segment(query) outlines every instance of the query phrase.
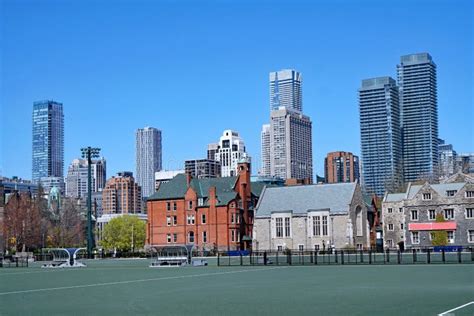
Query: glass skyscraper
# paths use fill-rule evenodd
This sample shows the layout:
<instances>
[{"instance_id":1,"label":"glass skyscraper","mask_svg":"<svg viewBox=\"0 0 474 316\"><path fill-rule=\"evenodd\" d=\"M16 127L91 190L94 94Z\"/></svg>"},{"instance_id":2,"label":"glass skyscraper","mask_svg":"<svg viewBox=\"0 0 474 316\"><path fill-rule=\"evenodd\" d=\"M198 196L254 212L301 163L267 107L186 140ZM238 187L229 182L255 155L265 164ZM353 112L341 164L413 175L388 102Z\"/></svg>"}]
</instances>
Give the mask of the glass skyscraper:
<instances>
[{"instance_id":1,"label":"glass skyscraper","mask_svg":"<svg viewBox=\"0 0 474 316\"><path fill-rule=\"evenodd\" d=\"M54 177L63 178L64 162L64 125L63 104L50 100L34 102L33 107L32 126L32 181L39 182L41 178Z\"/></svg>"},{"instance_id":2,"label":"glass skyscraper","mask_svg":"<svg viewBox=\"0 0 474 316\"><path fill-rule=\"evenodd\" d=\"M375 193L380 196L402 181L402 145L400 129L400 120L399 91L397 86L395 80L390 77L378 77L380 78L367 79L362 81L362 85L359 91L359 103L361 138L361 144L363 179L366 191L370 193Z\"/></svg>"},{"instance_id":3,"label":"glass skyscraper","mask_svg":"<svg viewBox=\"0 0 474 316\"><path fill-rule=\"evenodd\" d=\"M291 69L285 69L275 72L271 72L269 76L270 82L270 110L278 110L280 106L290 110L302 111L302 90L301 85L302 81L302 77L300 73Z\"/></svg>"},{"instance_id":4,"label":"glass skyscraper","mask_svg":"<svg viewBox=\"0 0 474 316\"><path fill-rule=\"evenodd\" d=\"M397 66L398 78L398 83L400 91L400 102L403 149L404 177L406 182L435 176L438 169L438 122L437 99L437 84L436 65L428 53L421 53L402 56L400 65Z\"/></svg>"},{"instance_id":5,"label":"glass skyscraper","mask_svg":"<svg viewBox=\"0 0 474 316\"><path fill-rule=\"evenodd\" d=\"M151 127L144 127L146 128L136 130L136 169L137 183L141 186L142 197L147 197L151 195L155 192L155 181L154 177L156 172L162 170L162 135L161 130Z\"/></svg>"}]
</instances>

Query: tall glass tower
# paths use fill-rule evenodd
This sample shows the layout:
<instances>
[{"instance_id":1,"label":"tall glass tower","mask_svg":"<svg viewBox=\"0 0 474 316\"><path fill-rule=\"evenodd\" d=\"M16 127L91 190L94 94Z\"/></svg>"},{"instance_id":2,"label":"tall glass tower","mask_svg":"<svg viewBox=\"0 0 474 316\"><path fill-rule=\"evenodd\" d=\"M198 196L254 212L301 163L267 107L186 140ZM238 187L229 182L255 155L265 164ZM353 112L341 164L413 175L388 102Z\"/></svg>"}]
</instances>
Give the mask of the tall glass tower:
<instances>
[{"instance_id":1,"label":"tall glass tower","mask_svg":"<svg viewBox=\"0 0 474 316\"><path fill-rule=\"evenodd\" d=\"M146 128L136 130L136 171L137 181L142 190L142 197L147 197L151 195L155 192L155 181L154 177L156 172L162 170L162 137L161 130L151 127L144 127Z\"/></svg>"},{"instance_id":2,"label":"tall glass tower","mask_svg":"<svg viewBox=\"0 0 474 316\"><path fill-rule=\"evenodd\" d=\"M360 126L363 179L364 185L367 192L383 196L385 190L390 190L392 186L397 186L402 180L402 146L400 128L399 92L395 80L390 77L381 77L363 80L359 93Z\"/></svg>"},{"instance_id":3,"label":"tall glass tower","mask_svg":"<svg viewBox=\"0 0 474 316\"><path fill-rule=\"evenodd\" d=\"M397 66L398 78L398 83L400 91L400 101L403 148L404 176L406 182L435 176L438 169L438 121L437 98L437 84L436 65L428 53L421 53L401 56L401 63Z\"/></svg>"},{"instance_id":4,"label":"tall glass tower","mask_svg":"<svg viewBox=\"0 0 474 316\"><path fill-rule=\"evenodd\" d=\"M291 69L285 69L275 72L271 72L269 76L270 82L270 110L277 110L281 107L284 107L289 110L295 110L301 112L302 110L302 77L300 73Z\"/></svg>"},{"instance_id":5,"label":"tall glass tower","mask_svg":"<svg viewBox=\"0 0 474 316\"><path fill-rule=\"evenodd\" d=\"M33 122L32 132L33 136L32 149L32 180L38 182L41 178L54 177L63 178L64 160L64 127L63 104L50 100L34 102L33 107Z\"/></svg>"}]
</instances>

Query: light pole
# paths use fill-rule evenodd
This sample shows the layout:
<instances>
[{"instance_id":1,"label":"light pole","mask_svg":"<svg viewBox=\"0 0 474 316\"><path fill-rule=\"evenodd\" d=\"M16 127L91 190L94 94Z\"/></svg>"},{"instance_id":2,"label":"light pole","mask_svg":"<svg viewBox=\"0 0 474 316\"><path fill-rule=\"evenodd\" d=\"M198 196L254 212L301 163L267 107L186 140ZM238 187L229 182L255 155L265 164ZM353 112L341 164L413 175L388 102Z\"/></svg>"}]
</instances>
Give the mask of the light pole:
<instances>
[{"instance_id":1,"label":"light pole","mask_svg":"<svg viewBox=\"0 0 474 316\"><path fill-rule=\"evenodd\" d=\"M84 147L86 148L81 148L82 158L87 159L88 169L88 188L87 211L87 249L88 257L91 258L92 256L92 250L94 247L94 238L92 224L92 179L91 170L92 158L98 158L99 156L100 148Z\"/></svg>"}]
</instances>

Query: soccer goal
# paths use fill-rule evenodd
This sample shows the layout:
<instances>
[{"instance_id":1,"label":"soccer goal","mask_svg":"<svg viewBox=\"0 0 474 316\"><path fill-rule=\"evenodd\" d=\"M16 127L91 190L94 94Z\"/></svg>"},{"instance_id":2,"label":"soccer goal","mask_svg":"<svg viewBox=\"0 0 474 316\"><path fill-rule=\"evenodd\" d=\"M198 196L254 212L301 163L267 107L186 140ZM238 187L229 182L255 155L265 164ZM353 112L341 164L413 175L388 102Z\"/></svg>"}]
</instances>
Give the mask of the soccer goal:
<instances>
[{"instance_id":1,"label":"soccer goal","mask_svg":"<svg viewBox=\"0 0 474 316\"><path fill-rule=\"evenodd\" d=\"M86 267L85 264L77 260L86 252L86 248L50 248L45 250L53 256L52 261L48 263L43 265L42 268L73 268Z\"/></svg>"},{"instance_id":2,"label":"soccer goal","mask_svg":"<svg viewBox=\"0 0 474 316\"><path fill-rule=\"evenodd\" d=\"M192 259L192 253L193 245L185 245L181 246L174 246L152 247L152 261L149 267L170 267L195 266L207 266L208 264L207 260L203 259Z\"/></svg>"}]
</instances>

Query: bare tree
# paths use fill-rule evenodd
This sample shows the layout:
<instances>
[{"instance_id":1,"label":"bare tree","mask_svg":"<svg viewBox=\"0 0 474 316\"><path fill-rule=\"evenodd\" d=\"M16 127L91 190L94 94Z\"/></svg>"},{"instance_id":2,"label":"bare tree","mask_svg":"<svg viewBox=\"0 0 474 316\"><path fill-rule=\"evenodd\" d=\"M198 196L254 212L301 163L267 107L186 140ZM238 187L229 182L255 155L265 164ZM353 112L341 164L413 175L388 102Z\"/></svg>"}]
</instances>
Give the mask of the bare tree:
<instances>
[{"instance_id":1,"label":"bare tree","mask_svg":"<svg viewBox=\"0 0 474 316\"><path fill-rule=\"evenodd\" d=\"M80 246L84 245L84 219L81 213L81 209L73 199L64 199L60 208L52 218L48 236L48 246L55 247L63 247Z\"/></svg>"}]
</instances>

